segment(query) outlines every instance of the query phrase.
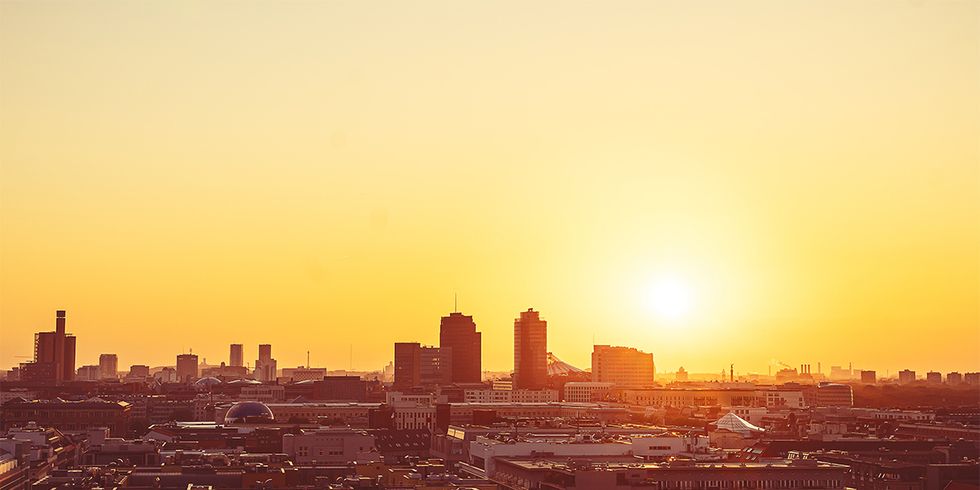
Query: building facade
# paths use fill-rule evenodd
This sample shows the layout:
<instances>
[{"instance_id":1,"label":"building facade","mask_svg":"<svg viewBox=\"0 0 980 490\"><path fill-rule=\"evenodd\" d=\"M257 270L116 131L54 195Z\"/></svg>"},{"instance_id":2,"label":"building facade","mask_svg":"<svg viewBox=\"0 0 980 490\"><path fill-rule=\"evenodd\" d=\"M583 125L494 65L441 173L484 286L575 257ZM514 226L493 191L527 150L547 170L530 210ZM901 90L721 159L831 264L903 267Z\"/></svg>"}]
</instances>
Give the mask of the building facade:
<instances>
[{"instance_id":1,"label":"building facade","mask_svg":"<svg viewBox=\"0 0 980 490\"><path fill-rule=\"evenodd\" d=\"M529 308L528 310L520 313L520 317L514 320L514 368L513 385L515 389L539 389L547 385L547 322L540 319L539 313Z\"/></svg>"}]
</instances>

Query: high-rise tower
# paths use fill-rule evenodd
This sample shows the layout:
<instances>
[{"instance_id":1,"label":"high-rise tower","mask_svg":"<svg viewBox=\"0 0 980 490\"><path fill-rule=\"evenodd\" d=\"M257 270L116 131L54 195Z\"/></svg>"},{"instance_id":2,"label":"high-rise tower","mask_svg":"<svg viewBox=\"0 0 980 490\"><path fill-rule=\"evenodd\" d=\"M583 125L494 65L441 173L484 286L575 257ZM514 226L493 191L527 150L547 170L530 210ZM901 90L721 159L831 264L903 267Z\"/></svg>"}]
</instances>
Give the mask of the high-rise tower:
<instances>
[{"instance_id":1,"label":"high-rise tower","mask_svg":"<svg viewBox=\"0 0 980 490\"><path fill-rule=\"evenodd\" d=\"M481 333L476 331L476 325L471 316L467 316L458 312L454 312L449 315L441 318L440 327L440 349L452 349L447 353L450 359L451 369L451 381L455 383L479 383L481 379Z\"/></svg>"},{"instance_id":2,"label":"high-rise tower","mask_svg":"<svg viewBox=\"0 0 980 490\"><path fill-rule=\"evenodd\" d=\"M244 366L243 345L241 344L230 344L230 354L229 365L233 367L240 367Z\"/></svg>"},{"instance_id":3,"label":"high-rise tower","mask_svg":"<svg viewBox=\"0 0 980 490\"><path fill-rule=\"evenodd\" d=\"M547 322L540 319L539 313L530 308L526 311L521 313L519 318L514 321L514 366L513 389L541 389L547 384Z\"/></svg>"}]
</instances>

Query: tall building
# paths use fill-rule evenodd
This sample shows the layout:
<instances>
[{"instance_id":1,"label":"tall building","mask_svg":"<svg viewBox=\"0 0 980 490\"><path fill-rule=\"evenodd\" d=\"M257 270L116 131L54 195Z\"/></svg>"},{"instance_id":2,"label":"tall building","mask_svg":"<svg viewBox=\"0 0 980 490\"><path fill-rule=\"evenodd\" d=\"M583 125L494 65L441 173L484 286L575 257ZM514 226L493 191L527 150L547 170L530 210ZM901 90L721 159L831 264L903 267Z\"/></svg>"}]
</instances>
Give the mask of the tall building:
<instances>
[{"instance_id":1,"label":"tall building","mask_svg":"<svg viewBox=\"0 0 980 490\"><path fill-rule=\"evenodd\" d=\"M181 354L177 356L176 369L177 381L183 383L187 383L192 381L198 377L198 356L194 354Z\"/></svg>"},{"instance_id":2,"label":"tall building","mask_svg":"<svg viewBox=\"0 0 980 490\"><path fill-rule=\"evenodd\" d=\"M872 370L861 370L860 373L860 379L863 384L876 384L876 371Z\"/></svg>"},{"instance_id":3,"label":"tall building","mask_svg":"<svg viewBox=\"0 0 980 490\"><path fill-rule=\"evenodd\" d=\"M254 373L257 380L262 381L275 381L277 378L277 361L272 358L272 348L271 344L260 344L258 348L258 358L255 363L255 369Z\"/></svg>"},{"instance_id":4,"label":"tall building","mask_svg":"<svg viewBox=\"0 0 980 490\"><path fill-rule=\"evenodd\" d=\"M404 390L420 386L430 386L451 384L452 380L451 357L448 349L424 346L418 343L395 343L394 372L394 388L400 390Z\"/></svg>"},{"instance_id":5,"label":"tall building","mask_svg":"<svg viewBox=\"0 0 980 490\"><path fill-rule=\"evenodd\" d=\"M76 338L66 333L66 310L56 310L56 329L52 332L39 332L35 334L34 362L22 364L22 377L27 380L38 381L46 381L56 383L73 380L75 376L75 364Z\"/></svg>"},{"instance_id":6,"label":"tall building","mask_svg":"<svg viewBox=\"0 0 980 490\"><path fill-rule=\"evenodd\" d=\"M637 387L650 386L654 385L655 368L652 354L643 352L633 348L604 345L595 345L592 357L592 381L597 382L606 382L613 383L618 386L628 386Z\"/></svg>"},{"instance_id":7,"label":"tall building","mask_svg":"<svg viewBox=\"0 0 980 490\"><path fill-rule=\"evenodd\" d=\"M943 375L939 372L931 371L926 373L926 381L931 384L942 384L943 380Z\"/></svg>"},{"instance_id":8,"label":"tall building","mask_svg":"<svg viewBox=\"0 0 980 490\"><path fill-rule=\"evenodd\" d=\"M946 377L946 384L957 385L963 382L963 378L960 372L949 372Z\"/></svg>"},{"instance_id":9,"label":"tall building","mask_svg":"<svg viewBox=\"0 0 980 490\"><path fill-rule=\"evenodd\" d=\"M139 380L146 379L150 377L150 369L148 365L132 365L126 378L132 380Z\"/></svg>"},{"instance_id":10,"label":"tall building","mask_svg":"<svg viewBox=\"0 0 980 490\"><path fill-rule=\"evenodd\" d=\"M530 308L528 310L520 313L520 317L514 321L514 366L513 385L514 389L538 389L547 385L547 322L540 319L539 313Z\"/></svg>"},{"instance_id":11,"label":"tall building","mask_svg":"<svg viewBox=\"0 0 980 490\"><path fill-rule=\"evenodd\" d=\"M99 358L100 376L101 379L118 379L118 358L116 354L101 354Z\"/></svg>"},{"instance_id":12,"label":"tall building","mask_svg":"<svg viewBox=\"0 0 980 490\"><path fill-rule=\"evenodd\" d=\"M454 312L449 315L441 318L440 327L440 349L452 349L446 353L451 365L451 382L456 383L479 383L481 379L481 333L476 331L476 325L471 316L467 316L458 312Z\"/></svg>"},{"instance_id":13,"label":"tall building","mask_svg":"<svg viewBox=\"0 0 980 490\"><path fill-rule=\"evenodd\" d=\"M244 366L243 345L241 344L230 344L230 354L229 365L233 367L240 367Z\"/></svg>"},{"instance_id":14,"label":"tall building","mask_svg":"<svg viewBox=\"0 0 980 490\"><path fill-rule=\"evenodd\" d=\"M909 383L913 383L916 379L916 375L915 371L906 369L898 372L898 377L899 383L905 384Z\"/></svg>"}]
</instances>

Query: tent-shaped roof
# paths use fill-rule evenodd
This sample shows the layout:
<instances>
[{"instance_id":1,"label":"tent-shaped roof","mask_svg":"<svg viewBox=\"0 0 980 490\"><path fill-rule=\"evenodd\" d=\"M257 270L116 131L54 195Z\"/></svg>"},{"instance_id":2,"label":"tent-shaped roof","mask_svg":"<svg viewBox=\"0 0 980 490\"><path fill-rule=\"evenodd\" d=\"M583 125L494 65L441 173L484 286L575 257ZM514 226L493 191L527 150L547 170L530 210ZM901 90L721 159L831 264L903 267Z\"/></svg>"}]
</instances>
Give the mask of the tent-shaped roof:
<instances>
[{"instance_id":1,"label":"tent-shaped roof","mask_svg":"<svg viewBox=\"0 0 980 490\"><path fill-rule=\"evenodd\" d=\"M745 435L755 433L763 432L766 430L757 426L756 426L741 418L731 411L710 425L717 430L727 430Z\"/></svg>"}]
</instances>

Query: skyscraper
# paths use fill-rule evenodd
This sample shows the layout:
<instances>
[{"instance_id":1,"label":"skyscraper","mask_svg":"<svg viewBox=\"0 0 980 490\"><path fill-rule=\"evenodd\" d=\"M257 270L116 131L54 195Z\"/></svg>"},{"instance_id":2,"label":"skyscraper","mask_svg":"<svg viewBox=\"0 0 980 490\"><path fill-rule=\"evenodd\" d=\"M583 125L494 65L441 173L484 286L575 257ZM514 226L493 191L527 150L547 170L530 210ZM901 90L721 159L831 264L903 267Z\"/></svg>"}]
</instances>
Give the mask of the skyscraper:
<instances>
[{"instance_id":1,"label":"skyscraper","mask_svg":"<svg viewBox=\"0 0 980 490\"><path fill-rule=\"evenodd\" d=\"M258 358L256 361L254 374L257 380L262 381L274 381L277 377L277 361L271 357L272 348L271 344L260 344L258 348Z\"/></svg>"},{"instance_id":2,"label":"skyscraper","mask_svg":"<svg viewBox=\"0 0 980 490\"><path fill-rule=\"evenodd\" d=\"M481 379L481 333L476 331L476 325L471 316L467 316L458 312L454 312L449 315L441 318L440 327L440 348L448 348L452 351L446 354L451 364L451 381L455 383L479 383Z\"/></svg>"},{"instance_id":3,"label":"skyscraper","mask_svg":"<svg viewBox=\"0 0 980 490\"><path fill-rule=\"evenodd\" d=\"M118 358L116 354L101 354L99 358L100 375L100 379L114 379L118 378Z\"/></svg>"},{"instance_id":4,"label":"skyscraper","mask_svg":"<svg viewBox=\"0 0 980 490\"><path fill-rule=\"evenodd\" d=\"M189 383L198 377L198 356L194 354L181 354L177 356L176 369L177 381L183 383Z\"/></svg>"},{"instance_id":5,"label":"skyscraper","mask_svg":"<svg viewBox=\"0 0 980 490\"><path fill-rule=\"evenodd\" d=\"M76 341L75 337L66 333L66 310L56 310L56 330L51 332L39 332L35 334L34 362L22 364L24 378L37 381L47 381L55 383L73 380L75 376L75 363Z\"/></svg>"},{"instance_id":6,"label":"skyscraper","mask_svg":"<svg viewBox=\"0 0 980 490\"><path fill-rule=\"evenodd\" d=\"M230 344L230 354L229 365L233 367L240 367L244 366L243 345L241 344Z\"/></svg>"},{"instance_id":7,"label":"skyscraper","mask_svg":"<svg viewBox=\"0 0 980 490\"><path fill-rule=\"evenodd\" d=\"M514 366L513 389L539 389L545 386L547 382L547 322L540 319L539 313L530 308L526 311L520 313L520 317L514 321Z\"/></svg>"}]
</instances>

